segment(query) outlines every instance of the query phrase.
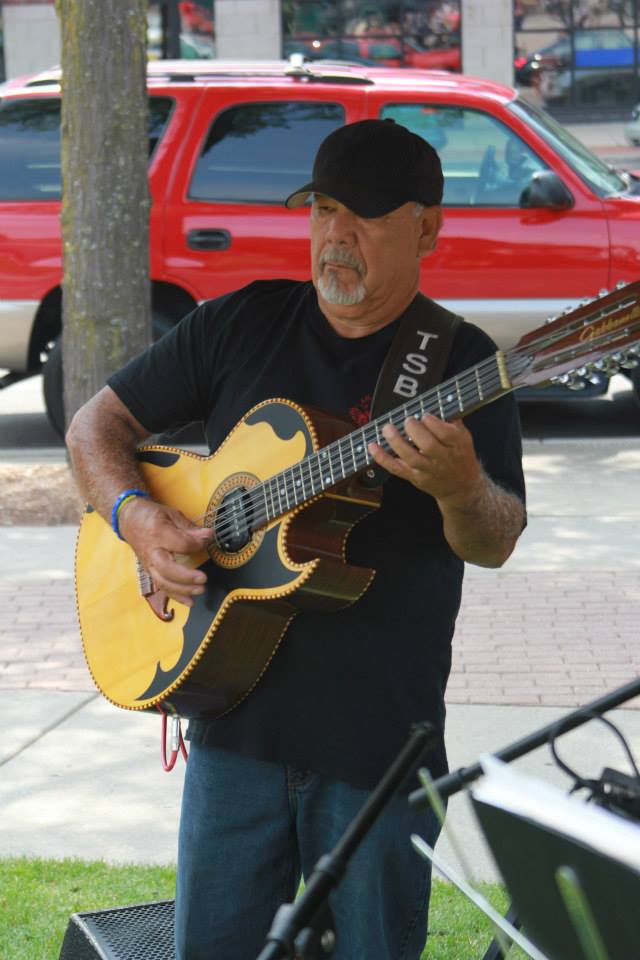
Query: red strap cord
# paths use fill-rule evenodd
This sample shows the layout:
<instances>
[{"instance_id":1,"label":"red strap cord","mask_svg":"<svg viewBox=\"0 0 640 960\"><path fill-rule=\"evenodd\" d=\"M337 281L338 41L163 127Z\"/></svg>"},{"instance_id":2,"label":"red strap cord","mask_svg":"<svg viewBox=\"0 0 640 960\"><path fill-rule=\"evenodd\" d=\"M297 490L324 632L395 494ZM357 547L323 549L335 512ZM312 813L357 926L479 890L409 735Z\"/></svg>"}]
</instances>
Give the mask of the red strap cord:
<instances>
[{"instance_id":1,"label":"red strap cord","mask_svg":"<svg viewBox=\"0 0 640 960\"><path fill-rule=\"evenodd\" d=\"M171 750L169 758L167 760L167 747L166 743L167 729L167 723L168 715L159 704L157 708L162 717L161 740L161 761L164 772L169 772L173 770L179 753L181 753L186 763L188 756L187 748L182 735L180 717L172 715Z\"/></svg>"}]
</instances>

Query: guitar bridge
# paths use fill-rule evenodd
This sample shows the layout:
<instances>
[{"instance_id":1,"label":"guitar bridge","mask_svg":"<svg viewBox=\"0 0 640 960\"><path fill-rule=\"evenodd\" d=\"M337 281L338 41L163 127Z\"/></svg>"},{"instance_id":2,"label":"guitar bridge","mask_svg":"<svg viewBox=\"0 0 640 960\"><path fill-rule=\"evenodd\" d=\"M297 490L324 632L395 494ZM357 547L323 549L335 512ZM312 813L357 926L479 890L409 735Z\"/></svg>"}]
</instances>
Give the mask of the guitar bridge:
<instances>
[{"instance_id":1,"label":"guitar bridge","mask_svg":"<svg viewBox=\"0 0 640 960\"><path fill-rule=\"evenodd\" d=\"M168 609L169 596L164 592L156 589L151 576L136 556L136 566L138 583L141 595L148 603L156 616L164 622L169 622L174 619L175 611L172 609Z\"/></svg>"},{"instance_id":2,"label":"guitar bridge","mask_svg":"<svg viewBox=\"0 0 640 960\"><path fill-rule=\"evenodd\" d=\"M136 566L139 589L142 597L147 597L154 593L155 590L151 576L142 564L140 560L136 556Z\"/></svg>"}]
</instances>

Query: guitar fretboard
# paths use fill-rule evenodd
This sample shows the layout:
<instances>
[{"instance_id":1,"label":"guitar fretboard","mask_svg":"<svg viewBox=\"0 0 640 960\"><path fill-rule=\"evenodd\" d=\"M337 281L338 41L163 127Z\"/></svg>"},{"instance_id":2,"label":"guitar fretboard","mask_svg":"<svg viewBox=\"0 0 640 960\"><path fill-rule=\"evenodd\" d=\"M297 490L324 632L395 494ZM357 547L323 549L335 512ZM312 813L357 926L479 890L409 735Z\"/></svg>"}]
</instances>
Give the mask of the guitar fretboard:
<instances>
[{"instance_id":1,"label":"guitar fretboard","mask_svg":"<svg viewBox=\"0 0 640 960\"><path fill-rule=\"evenodd\" d=\"M486 360L386 413L362 427L321 449L249 490L239 492L222 506L216 527L217 536L222 547L231 546L224 541L238 536L243 540L247 535L367 468L373 460L368 446L373 441L388 451L389 445L381 430L387 424L392 424L406 437L404 422L410 418L420 419L427 412L445 421L456 419L510 391L509 373L511 364L517 363L517 356L510 357L499 352Z\"/></svg>"}]
</instances>

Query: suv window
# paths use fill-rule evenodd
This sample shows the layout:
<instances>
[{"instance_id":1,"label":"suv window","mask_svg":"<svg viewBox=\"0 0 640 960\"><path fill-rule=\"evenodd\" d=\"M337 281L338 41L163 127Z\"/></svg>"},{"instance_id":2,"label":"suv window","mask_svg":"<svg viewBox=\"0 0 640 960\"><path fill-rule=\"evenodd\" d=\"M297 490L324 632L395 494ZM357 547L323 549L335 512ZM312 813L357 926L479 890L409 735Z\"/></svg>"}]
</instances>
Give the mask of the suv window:
<instances>
[{"instance_id":1,"label":"suv window","mask_svg":"<svg viewBox=\"0 0 640 960\"><path fill-rule=\"evenodd\" d=\"M546 165L519 136L497 119L479 110L429 104L399 104L384 106L380 116L392 118L430 142L440 155L445 179L443 206L477 206L518 207L521 194L535 172L546 169Z\"/></svg>"},{"instance_id":2,"label":"suv window","mask_svg":"<svg viewBox=\"0 0 640 960\"><path fill-rule=\"evenodd\" d=\"M58 97L9 100L0 101L0 201L27 200L59 200L61 195L60 130L60 101ZM161 97L149 97L149 156L151 156L166 126L173 104L173 99Z\"/></svg>"},{"instance_id":3,"label":"suv window","mask_svg":"<svg viewBox=\"0 0 640 960\"><path fill-rule=\"evenodd\" d=\"M280 203L292 192L310 178L314 156L321 141L331 132L345 122L344 108L340 104L319 102L278 102L243 104L226 109L215 118L208 132L194 172L188 195L190 199L254 203Z\"/></svg>"}]
</instances>

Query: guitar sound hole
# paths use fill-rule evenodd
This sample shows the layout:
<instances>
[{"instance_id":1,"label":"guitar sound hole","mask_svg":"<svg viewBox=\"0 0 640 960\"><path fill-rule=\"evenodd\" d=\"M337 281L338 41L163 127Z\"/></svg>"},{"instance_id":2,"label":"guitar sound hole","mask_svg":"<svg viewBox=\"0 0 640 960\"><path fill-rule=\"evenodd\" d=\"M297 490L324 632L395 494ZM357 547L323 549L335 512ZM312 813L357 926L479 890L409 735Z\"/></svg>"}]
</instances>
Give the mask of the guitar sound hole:
<instances>
[{"instance_id":1,"label":"guitar sound hole","mask_svg":"<svg viewBox=\"0 0 640 960\"><path fill-rule=\"evenodd\" d=\"M226 553L236 553L242 550L251 540L253 532L253 507L246 487L237 487L224 496L218 508L213 526L216 541L220 550Z\"/></svg>"}]
</instances>

